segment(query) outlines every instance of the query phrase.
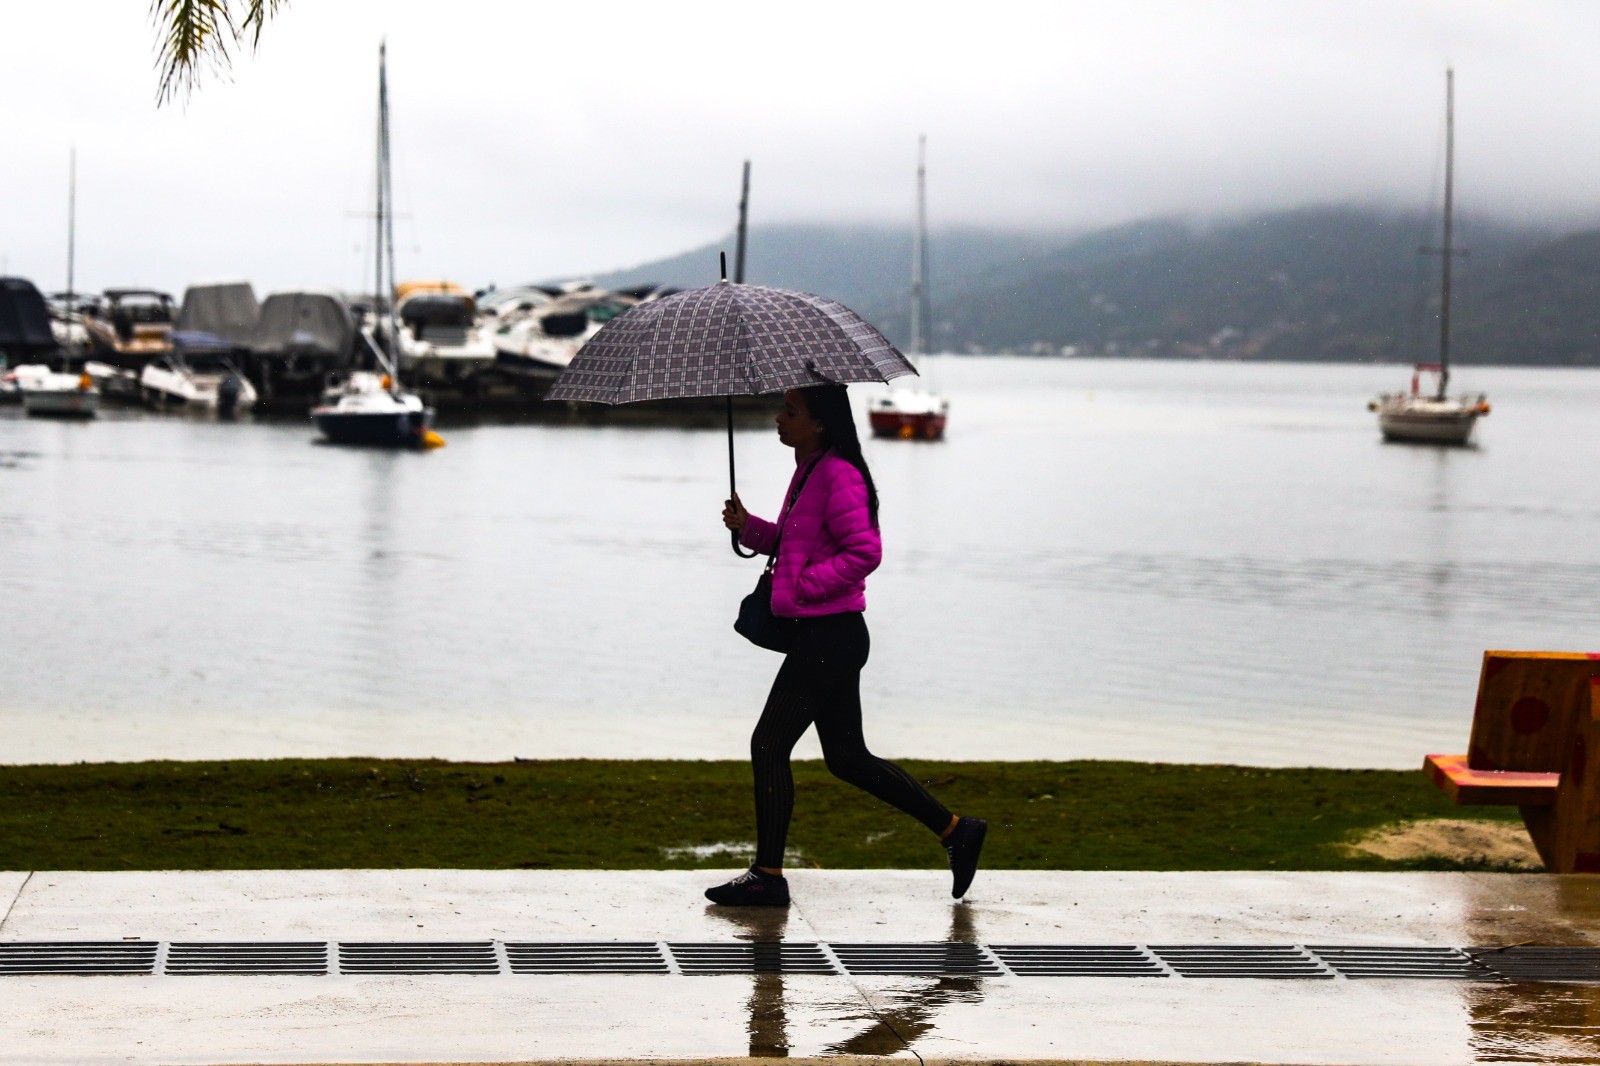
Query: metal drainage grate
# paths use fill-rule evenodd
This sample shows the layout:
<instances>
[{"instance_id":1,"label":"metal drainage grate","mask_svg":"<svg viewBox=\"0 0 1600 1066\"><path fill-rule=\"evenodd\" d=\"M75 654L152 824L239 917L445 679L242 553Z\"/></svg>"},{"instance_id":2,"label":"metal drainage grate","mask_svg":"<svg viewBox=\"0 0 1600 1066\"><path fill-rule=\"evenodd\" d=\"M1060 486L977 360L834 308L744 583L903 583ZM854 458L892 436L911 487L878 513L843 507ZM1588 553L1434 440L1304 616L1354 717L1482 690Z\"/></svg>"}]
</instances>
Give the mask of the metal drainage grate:
<instances>
[{"instance_id":1,"label":"metal drainage grate","mask_svg":"<svg viewBox=\"0 0 1600 1066\"><path fill-rule=\"evenodd\" d=\"M1290 946L1220 946L1152 946L1150 950L1180 975L1187 978L1204 978L1331 979L1334 974L1301 948Z\"/></svg>"},{"instance_id":2,"label":"metal drainage grate","mask_svg":"<svg viewBox=\"0 0 1600 1066\"><path fill-rule=\"evenodd\" d=\"M1465 950L1475 961L1507 980L1523 982L1573 982L1600 983L1600 947L1552 947L1520 946L1501 948L1469 948Z\"/></svg>"},{"instance_id":3,"label":"metal drainage grate","mask_svg":"<svg viewBox=\"0 0 1600 1066\"><path fill-rule=\"evenodd\" d=\"M507 942L505 947L511 971L516 974L580 974L584 973L665 974L671 971L658 945L650 942L580 943L539 943Z\"/></svg>"},{"instance_id":4,"label":"metal drainage grate","mask_svg":"<svg viewBox=\"0 0 1600 1066\"><path fill-rule=\"evenodd\" d=\"M325 975L328 971L328 944L321 942L193 942L169 944L164 970L168 975Z\"/></svg>"},{"instance_id":5,"label":"metal drainage grate","mask_svg":"<svg viewBox=\"0 0 1600 1066\"><path fill-rule=\"evenodd\" d=\"M1140 948L1129 946L1030 945L991 945L991 950L1009 970L1020 976L1168 977L1169 973L1153 956Z\"/></svg>"},{"instance_id":6,"label":"metal drainage grate","mask_svg":"<svg viewBox=\"0 0 1600 1066\"><path fill-rule=\"evenodd\" d=\"M1600 947L1514 947L1496 948L1252 945L1107 945L927 943L834 944L735 941L715 943L593 942L345 942L337 944L337 966L330 966L330 945L322 942L159 942L152 940L0 942L0 977L38 975L314 975L331 973L415 975L580 974L783 974L930 976L1088 976L1099 977L1433 979L1474 981L1575 982L1600 985Z\"/></svg>"},{"instance_id":7,"label":"metal drainage grate","mask_svg":"<svg viewBox=\"0 0 1600 1066\"><path fill-rule=\"evenodd\" d=\"M705 975L755 973L836 974L836 969L816 943L767 942L759 943L736 943L668 943L668 948L682 973L688 975Z\"/></svg>"},{"instance_id":8,"label":"metal drainage grate","mask_svg":"<svg viewBox=\"0 0 1600 1066\"><path fill-rule=\"evenodd\" d=\"M831 944L831 948L848 973L854 975L1001 975L1001 969L978 945L967 943L885 943L881 944Z\"/></svg>"},{"instance_id":9,"label":"metal drainage grate","mask_svg":"<svg viewBox=\"0 0 1600 1066\"><path fill-rule=\"evenodd\" d=\"M35 975L58 974L78 975L153 974L158 946L157 941L110 941L106 942L56 942L0 943L0 975Z\"/></svg>"},{"instance_id":10,"label":"metal drainage grate","mask_svg":"<svg viewBox=\"0 0 1600 1066\"><path fill-rule=\"evenodd\" d=\"M489 941L476 942L404 942L362 943L340 942L339 947L340 972L346 974L498 974L500 970L493 943Z\"/></svg>"},{"instance_id":11,"label":"metal drainage grate","mask_svg":"<svg viewBox=\"0 0 1600 1066\"><path fill-rule=\"evenodd\" d=\"M1312 946L1307 949L1338 974L1353 979L1379 978L1481 980L1492 981L1498 978L1460 949L1444 947L1356 947Z\"/></svg>"}]
</instances>

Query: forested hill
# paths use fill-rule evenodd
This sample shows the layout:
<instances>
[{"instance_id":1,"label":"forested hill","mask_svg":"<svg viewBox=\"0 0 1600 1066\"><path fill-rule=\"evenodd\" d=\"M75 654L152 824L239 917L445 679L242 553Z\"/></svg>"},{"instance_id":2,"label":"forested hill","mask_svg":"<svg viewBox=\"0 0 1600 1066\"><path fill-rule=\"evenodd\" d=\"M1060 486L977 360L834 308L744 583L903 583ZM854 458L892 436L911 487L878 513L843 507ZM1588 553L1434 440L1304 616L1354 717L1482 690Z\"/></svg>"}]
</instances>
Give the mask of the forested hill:
<instances>
[{"instance_id":1,"label":"forested hill","mask_svg":"<svg viewBox=\"0 0 1600 1066\"><path fill-rule=\"evenodd\" d=\"M944 351L1332 361L1409 361L1433 356L1437 346L1439 258L1419 251L1438 242L1435 221L1381 210L1331 207L1282 212L1208 225L1162 218L1076 235L971 229L934 232L930 240L934 341ZM1567 233L1470 218L1458 221L1458 245L1470 251L1456 265L1452 356L1462 363L1600 365L1600 230ZM884 228L791 225L753 228L749 244L748 281L825 293L855 307L901 342L907 333L911 244L909 232ZM715 279L717 250L733 251L733 238L678 256L597 278L602 285L654 280L699 286Z\"/></svg>"}]
</instances>

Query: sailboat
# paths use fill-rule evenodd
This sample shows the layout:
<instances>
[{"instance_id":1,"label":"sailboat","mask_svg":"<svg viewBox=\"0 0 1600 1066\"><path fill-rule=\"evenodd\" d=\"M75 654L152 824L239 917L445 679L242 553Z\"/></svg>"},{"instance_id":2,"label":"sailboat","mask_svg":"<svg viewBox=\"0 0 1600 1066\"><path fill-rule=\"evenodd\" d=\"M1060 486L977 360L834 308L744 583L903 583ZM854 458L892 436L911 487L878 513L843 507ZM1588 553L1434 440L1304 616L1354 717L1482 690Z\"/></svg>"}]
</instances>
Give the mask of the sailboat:
<instances>
[{"instance_id":1,"label":"sailboat","mask_svg":"<svg viewBox=\"0 0 1600 1066\"><path fill-rule=\"evenodd\" d=\"M925 387L890 387L886 393L872 400L868 409L869 424L874 436L882 438L936 440L942 439L946 427L949 405L947 400ZM917 187L917 216L913 239L910 328L911 336L906 354L915 358L926 354L926 333L929 315L929 302L926 290L927 249L926 234L925 161L925 137L919 137Z\"/></svg>"},{"instance_id":2,"label":"sailboat","mask_svg":"<svg viewBox=\"0 0 1600 1066\"><path fill-rule=\"evenodd\" d=\"M1439 355L1438 363L1416 363L1408 392L1383 394L1369 404L1369 409L1376 412L1383 438L1390 441L1462 445L1468 443L1478 418L1490 412L1485 394L1448 397L1452 266L1453 257L1462 253L1453 248L1453 70L1447 70L1446 147L1442 248L1435 250L1442 258ZM1435 387L1431 393L1421 391L1422 375L1431 373Z\"/></svg>"},{"instance_id":3,"label":"sailboat","mask_svg":"<svg viewBox=\"0 0 1600 1066\"><path fill-rule=\"evenodd\" d=\"M56 337L45 300L31 283L18 279L8 279L4 294L10 318L21 326L22 334L33 333L38 341L56 346L56 366L33 364L16 366L7 376L18 392L26 414L30 416L83 419L96 417L101 393L90 373L71 370L72 351ZM75 238L75 147L70 153L69 172L67 278L66 307L73 306Z\"/></svg>"},{"instance_id":4,"label":"sailboat","mask_svg":"<svg viewBox=\"0 0 1600 1066\"><path fill-rule=\"evenodd\" d=\"M361 337L381 371L355 370L331 374L321 404L311 410L311 419L323 436L333 443L403 448L440 447L445 441L430 429L434 412L417 395L402 390L395 359L377 343L368 327L362 327ZM375 292L383 293L387 275L389 298L385 303L389 338L397 336L395 313L395 286L385 42L380 49L377 163Z\"/></svg>"}]
</instances>

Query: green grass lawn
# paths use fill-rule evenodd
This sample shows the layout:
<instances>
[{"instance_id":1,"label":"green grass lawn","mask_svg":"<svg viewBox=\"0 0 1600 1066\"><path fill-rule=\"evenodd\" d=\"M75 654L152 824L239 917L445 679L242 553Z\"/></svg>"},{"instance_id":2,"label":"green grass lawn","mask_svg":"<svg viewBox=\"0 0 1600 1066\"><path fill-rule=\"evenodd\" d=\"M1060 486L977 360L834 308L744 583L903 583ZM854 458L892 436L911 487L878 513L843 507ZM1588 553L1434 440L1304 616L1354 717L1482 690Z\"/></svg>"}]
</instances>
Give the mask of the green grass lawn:
<instances>
[{"instance_id":1,"label":"green grass lawn","mask_svg":"<svg viewBox=\"0 0 1600 1066\"><path fill-rule=\"evenodd\" d=\"M743 851L697 858L684 848L753 839L750 770L741 762L566 760L483 764L369 759L165 762L0 767L0 869L105 870L291 868L729 868L748 860ZM1420 817L1516 818L1511 808L1460 808L1449 804L1420 771L1287 769L1107 762L903 762L953 810L987 817L991 826L983 864L990 869L1176 870L1261 869L1308 870L1460 869L1452 862L1397 863L1345 855L1338 845L1365 830ZM831 868L938 868L944 859L931 834L902 814L831 778L819 762L796 763L797 803L790 841L802 864Z\"/></svg>"}]
</instances>

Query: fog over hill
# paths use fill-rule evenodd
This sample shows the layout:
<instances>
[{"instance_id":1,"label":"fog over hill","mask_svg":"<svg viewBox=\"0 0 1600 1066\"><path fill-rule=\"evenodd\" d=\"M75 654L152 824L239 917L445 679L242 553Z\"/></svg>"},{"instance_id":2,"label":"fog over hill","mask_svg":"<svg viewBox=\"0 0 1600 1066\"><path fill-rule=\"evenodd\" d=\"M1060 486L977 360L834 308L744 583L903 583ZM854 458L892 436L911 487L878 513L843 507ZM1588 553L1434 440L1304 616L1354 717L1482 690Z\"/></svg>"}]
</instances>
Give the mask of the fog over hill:
<instances>
[{"instance_id":1,"label":"fog over hill","mask_svg":"<svg viewBox=\"0 0 1600 1066\"><path fill-rule=\"evenodd\" d=\"M1322 361L1408 361L1431 358L1437 350L1440 257L1421 252L1438 242L1436 219L1380 209L1327 206L1204 223L1168 217L1078 234L977 229L936 230L930 238L933 345L948 351ZM1456 262L1452 356L1461 363L1600 366L1600 229L1571 232L1471 217L1457 220L1457 245L1470 251ZM754 227L749 240L747 280L823 293L855 307L899 342L906 341L912 240L905 229L816 225ZM717 251L734 252L732 234L726 240L595 279L606 286L653 280L684 286L708 284L717 278Z\"/></svg>"}]
</instances>

